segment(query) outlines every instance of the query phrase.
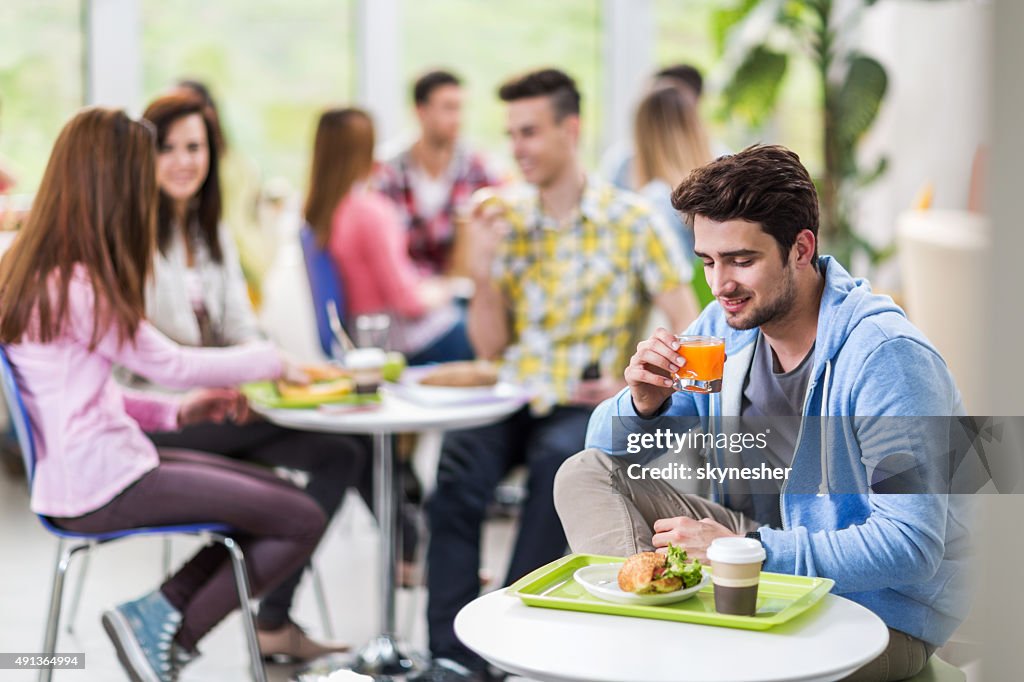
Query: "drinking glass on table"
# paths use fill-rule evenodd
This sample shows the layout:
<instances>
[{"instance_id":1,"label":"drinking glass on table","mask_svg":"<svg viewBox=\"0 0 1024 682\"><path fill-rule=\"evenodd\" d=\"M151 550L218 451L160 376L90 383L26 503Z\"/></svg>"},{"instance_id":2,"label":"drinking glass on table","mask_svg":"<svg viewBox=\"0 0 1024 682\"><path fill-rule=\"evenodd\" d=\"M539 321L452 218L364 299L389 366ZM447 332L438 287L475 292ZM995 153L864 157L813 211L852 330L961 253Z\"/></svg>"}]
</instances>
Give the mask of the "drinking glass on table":
<instances>
[{"instance_id":1,"label":"drinking glass on table","mask_svg":"<svg viewBox=\"0 0 1024 682\"><path fill-rule=\"evenodd\" d=\"M387 350L390 346L389 342L391 322L390 317L385 314L365 314L357 316L355 320L356 334L355 344L360 348L377 348Z\"/></svg>"}]
</instances>

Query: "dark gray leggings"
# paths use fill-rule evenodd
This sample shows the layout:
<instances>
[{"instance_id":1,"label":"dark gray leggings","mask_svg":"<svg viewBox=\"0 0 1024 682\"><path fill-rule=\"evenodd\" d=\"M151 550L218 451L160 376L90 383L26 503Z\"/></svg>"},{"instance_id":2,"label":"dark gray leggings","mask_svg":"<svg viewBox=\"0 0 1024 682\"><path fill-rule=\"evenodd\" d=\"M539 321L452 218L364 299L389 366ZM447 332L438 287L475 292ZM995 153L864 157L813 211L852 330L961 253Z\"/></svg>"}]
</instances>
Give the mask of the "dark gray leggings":
<instances>
[{"instance_id":1,"label":"dark gray leggings","mask_svg":"<svg viewBox=\"0 0 1024 682\"><path fill-rule=\"evenodd\" d=\"M259 596L279 584L306 563L326 528L326 517L316 502L306 493L265 469L213 455L181 450L160 449L161 463L99 510L74 518L53 518L55 525L78 532L104 532L144 526L216 522L230 525L245 554L252 594ZM231 567L225 548L214 544L204 547L161 587L162 594L184 615L177 641L189 650L194 650L197 642L239 605Z\"/></svg>"},{"instance_id":2,"label":"dark gray leggings","mask_svg":"<svg viewBox=\"0 0 1024 682\"><path fill-rule=\"evenodd\" d=\"M241 425L230 423L205 423L185 427L175 432L147 434L158 447L213 453L235 460L274 467L281 466L306 472L309 478L304 491L316 501L329 520L340 506L349 487L359 486L361 493L364 469L369 474L370 443L368 437L309 432L287 429L263 420ZM287 623L296 591L305 572L302 566L261 598L256 625L262 630L276 630ZM371 488L372 478L367 478L366 489Z\"/></svg>"}]
</instances>

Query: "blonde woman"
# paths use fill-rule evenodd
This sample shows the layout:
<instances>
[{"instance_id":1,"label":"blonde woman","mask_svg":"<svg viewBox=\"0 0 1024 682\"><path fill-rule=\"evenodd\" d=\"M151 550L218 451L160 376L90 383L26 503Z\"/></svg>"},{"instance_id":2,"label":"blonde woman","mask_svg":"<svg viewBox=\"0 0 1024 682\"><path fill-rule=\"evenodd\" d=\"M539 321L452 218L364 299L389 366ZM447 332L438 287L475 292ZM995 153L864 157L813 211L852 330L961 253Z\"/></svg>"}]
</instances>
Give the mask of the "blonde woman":
<instances>
[{"instance_id":1,"label":"blonde woman","mask_svg":"<svg viewBox=\"0 0 1024 682\"><path fill-rule=\"evenodd\" d=\"M634 131L635 155L633 166L633 186L652 203L654 207L681 238L687 254L692 254L694 243L692 230L686 226L671 204L671 191L694 169L712 161L710 145L698 112L696 96L677 87L667 86L652 90L641 100L636 113Z\"/></svg>"}]
</instances>

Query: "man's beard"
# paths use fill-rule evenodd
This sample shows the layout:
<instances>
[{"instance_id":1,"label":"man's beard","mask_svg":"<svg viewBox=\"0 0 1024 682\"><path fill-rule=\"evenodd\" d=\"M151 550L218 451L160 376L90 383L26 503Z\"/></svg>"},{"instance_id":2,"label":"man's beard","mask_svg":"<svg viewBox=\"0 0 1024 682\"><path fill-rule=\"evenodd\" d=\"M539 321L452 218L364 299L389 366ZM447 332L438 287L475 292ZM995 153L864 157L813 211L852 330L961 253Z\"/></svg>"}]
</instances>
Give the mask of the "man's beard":
<instances>
[{"instance_id":1,"label":"man's beard","mask_svg":"<svg viewBox=\"0 0 1024 682\"><path fill-rule=\"evenodd\" d=\"M747 330L763 326L788 314L792 309L795 303L797 295L793 268L786 266L778 294L759 307L751 310L747 318L737 317L731 319L727 316L726 321L729 326L738 330Z\"/></svg>"}]
</instances>

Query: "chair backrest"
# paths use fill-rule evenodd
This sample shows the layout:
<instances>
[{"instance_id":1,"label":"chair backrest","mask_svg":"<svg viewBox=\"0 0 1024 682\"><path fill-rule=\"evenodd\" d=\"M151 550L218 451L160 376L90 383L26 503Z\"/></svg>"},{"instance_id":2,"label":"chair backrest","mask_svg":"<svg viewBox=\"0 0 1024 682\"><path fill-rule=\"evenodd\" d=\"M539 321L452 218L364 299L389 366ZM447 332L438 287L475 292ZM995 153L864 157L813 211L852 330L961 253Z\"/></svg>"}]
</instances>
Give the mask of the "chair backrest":
<instances>
[{"instance_id":1,"label":"chair backrest","mask_svg":"<svg viewBox=\"0 0 1024 682\"><path fill-rule=\"evenodd\" d=\"M27 479L30 487L34 475L35 455L31 427L15 378L13 369L4 347L0 345L0 380L10 420L15 432L23 457Z\"/></svg>"},{"instance_id":2,"label":"chair backrest","mask_svg":"<svg viewBox=\"0 0 1024 682\"><path fill-rule=\"evenodd\" d=\"M13 368L4 346L0 345L0 383L11 423L14 428L24 461L27 481L31 492L35 466L35 453L32 435L31 424L15 379ZM145 527L99 533L83 533L64 530L54 525L48 517L37 513L38 519L49 532L64 538L83 538L101 542L131 535L147 535L161 533L188 533L209 532L226 533L233 532L230 526L219 523L199 523L153 527Z\"/></svg>"},{"instance_id":3,"label":"chair backrest","mask_svg":"<svg viewBox=\"0 0 1024 682\"><path fill-rule=\"evenodd\" d=\"M300 230L300 238L312 299L320 344L327 357L333 357L334 338L327 313L327 307L332 300L340 320L346 320L346 302L341 278L329 253L318 247L313 230L310 225L304 224Z\"/></svg>"}]
</instances>

